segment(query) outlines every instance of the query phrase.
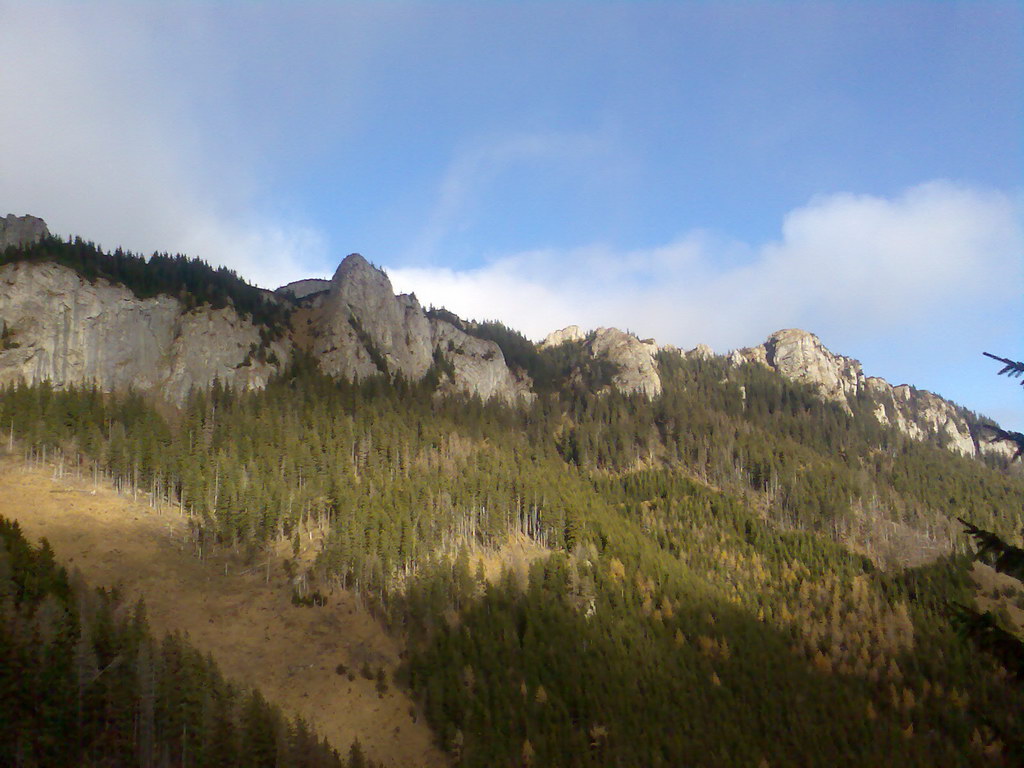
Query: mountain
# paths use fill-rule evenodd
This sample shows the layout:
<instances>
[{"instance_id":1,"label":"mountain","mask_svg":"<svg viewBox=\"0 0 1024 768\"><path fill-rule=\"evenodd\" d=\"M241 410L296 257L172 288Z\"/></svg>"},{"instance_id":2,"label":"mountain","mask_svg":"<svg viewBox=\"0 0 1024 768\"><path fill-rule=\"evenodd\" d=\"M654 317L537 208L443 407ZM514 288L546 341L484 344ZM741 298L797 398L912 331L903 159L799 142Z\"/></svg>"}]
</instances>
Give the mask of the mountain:
<instances>
[{"instance_id":1,"label":"mountain","mask_svg":"<svg viewBox=\"0 0 1024 768\"><path fill-rule=\"evenodd\" d=\"M109 486L173 515L183 532L167 543L206 561L208 588L217 589L219 564L235 563L282 599L310 611L358 603L387 631L398 667L380 681L411 697L410 719L428 723L443 758L458 766L907 766L1024 764L1024 690L1008 669L956 630L954 607L976 601L1007 631L1019 630L1024 592L971 565L959 517L1011 539L1024 523L1024 478L981 442L978 418L935 395L865 377L858 362L833 353L807 331L781 330L761 345L719 357L703 346L684 352L614 329L563 329L538 345L497 322L469 321L395 293L385 273L357 255L346 257L330 281L300 281L273 292L256 290L225 270L163 253L147 259L43 235L2 253L4 366L11 372L0 392L1 448L58 476ZM237 380L194 373L189 391L171 386L174 344L191 316L206 313L216 329L233 315L254 341L231 347ZM173 318L170 342L148 341L152 374L130 359L111 367L105 332L116 337L114 319L166 304ZM328 639L376 659L342 611L332 614ZM325 695L356 673L339 667L319 691ZM248 640L258 649L261 631L282 618L269 612ZM310 661L328 673L338 662L326 652ZM267 375L245 380L244 367Z\"/></svg>"},{"instance_id":2,"label":"mountain","mask_svg":"<svg viewBox=\"0 0 1024 768\"><path fill-rule=\"evenodd\" d=\"M528 402L537 394L526 366L507 363L503 348L475 325L445 312L426 313L414 295L395 295L388 276L357 253L343 259L331 281L307 278L281 287L272 294L251 289L260 305L276 305L286 319L275 329L231 302L187 301L187 288L175 286L141 295L119 275L95 275L68 261L67 250L91 246L64 244L51 237L42 218L10 215L0 221L0 248L11 249L0 261L0 384L48 381L57 386L96 386L102 391L134 389L158 393L175 404L183 404L192 388L207 389L215 382L240 390L261 388L299 352L310 355L326 374L358 380L380 375L418 382L431 375L440 391L465 393L509 402ZM937 395L863 375L859 361L832 353L812 333L792 328L775 332L761 345L728 353L730 363L757 362L796 382L808 383L849 412L851 399L871 398L875 419L916 439L937 441L964 455L1006 454L1005 445L985 442L978 417ZM550 335L535 348L540 352L566 346L579 349L580 359L558 374L565 380L591 387L583 373L588 364L606 367L599 388L652 398L661 394L658 355L683 353L613 328L600 328L588 334L572 325ZM710 355L710 349L699 347L687 354Z\"/></svg>"},{"instance_id":3,"label":"mountain","mask_svg":"<svg viewBox=\"0 0 1024 768\"><path fill-rule=\"evenodd\" d=\"M799 329L788 329L775 332L760 346L732 351L728 359L735 365L753 361L765 366L793 381L810 384L825 398L834 401L850 413L850 402L862 396L872 400L874 416L880 424L891 425L916 440L936 439L951 450L969 456L990 453L1008 457L1013 453L1005 444L986 440L983 425L987 423L965 409L933 393L917 389L905 384L894 387L882 378L865 376L858 360L831 353L815 335Z\"/></svg>"},{"instance_id":4,"label":"mountain","mask_svg":"<svg viewBox=\"0 0 1024 768\"><path fill-rule=\"evenodd\" d=\"M511 402L530 397L529 382L510 371L497 344L468 335L451 323L441 319L428 317L414 295L395 295L389 279L383 271L371 265L360 254L351 254L342 261L326 290L306 295L299 299L293 326L303 329L303 338L294 340L318 362L319 367L328 374L358 380L377 375L400 376L411 382L420 381L432 371L443 376L444 389ZM296 294L286 286L278 291L282 295Z\"/></svg>"}]
</instances>

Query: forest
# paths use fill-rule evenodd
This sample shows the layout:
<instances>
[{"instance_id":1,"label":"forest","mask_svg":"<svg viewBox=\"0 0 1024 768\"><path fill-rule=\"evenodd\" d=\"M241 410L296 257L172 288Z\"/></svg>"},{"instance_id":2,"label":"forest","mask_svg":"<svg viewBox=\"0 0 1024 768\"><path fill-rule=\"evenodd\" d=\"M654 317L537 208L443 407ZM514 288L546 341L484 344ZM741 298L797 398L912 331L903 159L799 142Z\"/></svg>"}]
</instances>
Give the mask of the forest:
<instances>
[{"instance_id":1,"label":"forest","mask_svg":"<svg viewBox=\"0 0 1024 768\"><path fill-rule=\"evenodd\" d=\"M141 300L161 295L171 296L182 301L186 310L203 305L218 309L231 305L242 317L250 317L268 333L269 338L277 338L286 331L291 306L287 303L267 296L265 292L244 282L234 271L224 267L214 268L201 259L188 257L180 254L154 253L149 258L119 249L108 253L93 243L76 236L65 241L49 235L38 242L20 246L12 246L0 253L0 266L22 262L34 263L52 262L72 269L92 283L101 278L129 289Z\"/></svg>"},{"instance_id":2,"label":"forest","mask_svg":"<svg viewBox=\"0 0 1024 768\"><path fill-rule=\"evenodd\" d=\"M462 766L709 766L1020 765L1024 687L999 661L979 651L951 619L952 607L973 599L970 551L957 516L1017 542L1024 508L1024 478L998 459L972 460L878 424L867 395L844 409L762 367L660 353L663 394L653 400L595 390L611 374L597 367L572 377L587 361L579 342L541 351L499 323L463 323L466 331L498 342L509 361L533 375L540 395L530 405L515 407L436 391L436 378L414 384L382 375L359 383L331 379L301 354L262 391L236 392L217 385L172 411L142 394L16 385L0 392L0 429L9 448L177 508L190 522L196 556L223 547L256 559L271 543L316 538L320 553L298 583L296 599L337 589L354 590L407 649L397 681L420 700L442 748ZM234 689L177 639L147 640L143 607L116 607L116 595L89 592L89 608L50 557L6 530L7 562L36 564L29 597L8 586L3 606L22 629L4 636L4 653L25 654L39 672L61 676L61 699L43 712L4 712L3 723L32 721L38 740L27 746L8 732L2 742L33 753L166 755L162 764L184 765L182 754L231 754L238 765L277 765L243 750L310 751L288 765L333 765L331 756L251 694ZM123 685L106 725L76 721L74 744L54 745L52 735L73 717L84 674L75 667L83 636L91 643L90 670L128 653L87 695ZM196 676L196 702L162 718L159 676L186 666ZM490 578L477 559L516 538L530 539L544 555ZM277 741L247 737L260 717ZM145 744L130 735L151 712ZM53 639L41 644L28 641L34 631ZM182 710L199 719L182 727Z\"/></svg>"},{"instance_id":3,"label":"forest","mask_svg":"<svg viewBox=\"0 0 1024 768\"><path fill-rule=\"evenodd\" d=\"M355 742L343 759L300 719L289 720L255 690L245 690L224 679L211 658L202 656L176 633L157 639L149 632L144 604L127 605L117 592L88 586L79 574L60 567L45 539L36 547L27 541L16 523L0 518L0 721L0 764L44 768L123 765L156 766L280 766L284 768L360 768L370 765Z\"/></svg>"}]
</instances>

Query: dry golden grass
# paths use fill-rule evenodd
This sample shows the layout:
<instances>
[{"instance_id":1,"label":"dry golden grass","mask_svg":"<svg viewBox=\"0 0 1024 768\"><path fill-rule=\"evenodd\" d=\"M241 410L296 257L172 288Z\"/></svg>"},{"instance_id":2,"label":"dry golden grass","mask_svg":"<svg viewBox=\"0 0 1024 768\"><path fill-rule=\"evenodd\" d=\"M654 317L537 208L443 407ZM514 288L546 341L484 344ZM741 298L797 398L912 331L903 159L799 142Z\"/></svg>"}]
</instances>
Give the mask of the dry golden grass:
<instances>
[{"instance_id":1,"label":"dry golden grass","mask_svg":"<svg viewBox=\"0 0 1024 768\"><path fill-rule=\"evenodd\" d=\"M0 457L0 515L17 520L30 540L47 537L59 559L70 568L78 568L90 583L100 586L119 586L131 601L143 597L151 625L156 635L175 630L186 632L193 646L212 655L228 678L259 689L288 713L303 716L343 754L357 737L370 758L395 766L444 766L449 761L432 743L432 735L422 718L413 719L414 704L407 695L393 686L380 698L373 682L358 674L363 664L385 668L390 682L401 648L348 592L333 592L324 608L292 606L280 558L272 559L268 581L266 569L248 570L240 558L224 552L202 562L190 554L187 522L173 509L155 510L85 480L54 480L49 468L31 468L10 456ZM340 662L356 673L355 681L335 673Z\"/></svg>"},{"instance_id":2,"label":"dry golden grass","mask_svg":"<svg viewBox=\"0 0 1024 768\"><path fill-rule=\"evenodd\" d=\"M994 568L979 562L974 562L971 576L978 588L975 597L975 602L979 610L983 611L1004 609L1011 620L1014 628L1018 632L1024 632L1024 611L1017 605L1016 598L1021 592L1021 584L1015 579L1005 574L997 572Z\"/></svg>"},{"instance_id":3,"label":"dry golden grass","mask_svg":"<svg viewBox=\"0 0 1024 768\"><path fill-rule=\"evenodd\" d=\"M487 582L496 583L503 572L511 572L522 586L527 584L530 565L536 560L546 558L552 551L524 534L510 534L509 539L497 550L485 549L474 545L469 547L469 562L473 573L478 566L482 566Z\"/></svg>"}]
</instances>

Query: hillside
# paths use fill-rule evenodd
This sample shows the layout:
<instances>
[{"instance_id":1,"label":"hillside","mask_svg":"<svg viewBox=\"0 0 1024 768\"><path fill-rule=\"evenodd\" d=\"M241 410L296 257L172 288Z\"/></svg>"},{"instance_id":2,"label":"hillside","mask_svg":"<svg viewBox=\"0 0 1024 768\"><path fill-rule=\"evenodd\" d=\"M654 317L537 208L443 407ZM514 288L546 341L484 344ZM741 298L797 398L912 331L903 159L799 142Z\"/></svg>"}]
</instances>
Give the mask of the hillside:
<instances>
[{"instance_id":1,"label":"hillside","mask_svg":"<svg viewBox=\"0 0 1024 768\"><path fill-rule=\"evenodd\" d=\"M104 484L73 476L55 480L49 467L34 469L8 456L0 456L0 516L17 522L29 540L47 539L58 562L78 571L88 583L117 588L127 602L144 601L148 622L158 637L168 632L185 632L191 644L203 654L211 654L229 680L257 687L266 698L299 717L344 752L357 739L368 756L389 765L442 765L446 763L432 747L429 730L410 716L416 707L391 684L383 697L360 672L364 664L392 679L399 648L353 599L342 592L332 594L329 605L315 609L292 604L281 558L268 553L267 560L254 567L225 552L201 559L194 556L187 521L175 508L158 508L120 496ZM339 664L354 674L337 674Z\"/></svg>"},{"instance_id":2,"label":"hillside","mask_svg":"<svg viewBox=\"0 0 1024 768\"><path fill-rule=\"evenodd\" d=\"M133 389L148 392L180 408L193 388L207 389L216 382L240 390L262 388L297 356L310 358L323 373L356 381L380 376L409 383L424 382L441 393L460 393L517 404L567 388L657 397L662 391L661 356L705 359L714 356L705 345L686 352L610 327L585 332L575 326L553 332L539 345L497 322L466 321L443 309L423 309L414 295L395 295L387 274L356 253L345 257L331 280L301 280L270 293L248 285L234 273L181 255L153 254L149 259L119 250L109 253L78 237L62 241L50 235L42 218L8 216L0 221L0 384L49 382L58 386L95 386L105 392ZM751 361L813 388L851 414L854 401L871 401L874 421L965 455L993 454L1006 458L1005 446L984 441L984 419L934 394L864 374L858 361L830 352L814 334L796 328L777 331L759 346L731 351L725 358L733 368Z\"/></svg>"},{"instance_id":3,"label":"hillside","mask_svg":"<svg viewBox=\"0 0 1024 768\"><path fill-rule=\"evenodd\" d=\"M225 679L212 657L200 653L181 632L152 634L144 601L128 601L121 590L90 586L81 570L65 568L45 537L37 546L28 540L19 522L0 517L0 666L0 761L10 766L189 765L203 766L274 765L284 768L365 768L369 765L358 744L353 743L345 760L299 717L287 717L249 685ZM53 499L35 498L20 485L12 492L9 487L3 499L22 512L26 502L53 506ZM91 550L93 541L69 545L88 567L97 560ZM85 526L74 521L72 539L88 538ZM44 515L31 519L53 530L53 520ZM120 550L105 551L103 560L120 559ZM132 551L137 543L129 539L117 542ZM140 548L154 554L153 540ZM78 489L60 488L50 492L72 492Z\"/></svg>"},{"instance_id":4,"label":"hillside","mask_svg":"<svg viewBox=\"0 0 1024 768\"><path fill-rule=\"evenodd\" d=\"M804 331L785 331L730 357L665 349L613 329L565 332L537 346L505 327L422 310L414 297L394 297L384 275L360 258L348 257L331 283L296 301L287 349L260 385L194 387L179 401L82 381L25 380L0 392L0 423L15 453L170 506L188 539L173 568L197 581L180 597L166 596L168 627L196 615L194 592L243 624L233 628L302 667L305 657L272 639L346 633L354 620L390 677L378 727L377 754L395 761L445 759L460 765L709 766L1019 765L1024 688L953 628L951 606L971 600L975 590L958 515L1012 539L1023 523L1024 481L1001 452L986 451L976 417L933 395L874 381ZM329 707L353 709L347 696L371 692L369 680L341 690L330 660L289 677L240 655L236 672L253 675L287 705L347 737ZM436 753L407 715L406 690L429 723ZM64 511L40 503L38 522L55 525ZM198 621L196 642L222 643ZM20 320L10 339L31 343ZM200 592L204 577L218 594Z\"/></svg>"}]
</instances>

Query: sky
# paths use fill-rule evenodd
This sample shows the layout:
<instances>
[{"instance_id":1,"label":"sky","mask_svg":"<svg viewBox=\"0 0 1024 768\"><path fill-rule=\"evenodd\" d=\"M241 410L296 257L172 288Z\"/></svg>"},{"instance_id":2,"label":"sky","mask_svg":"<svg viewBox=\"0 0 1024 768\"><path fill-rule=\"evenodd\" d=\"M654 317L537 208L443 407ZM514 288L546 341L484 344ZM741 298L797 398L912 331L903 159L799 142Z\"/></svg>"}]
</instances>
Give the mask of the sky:
<instances>
[{"instance_id":1,"label":"sky","mask_svg":"<svg viewBox=\"0 0 1024 768\"><path fill-rule=\"evenodd\" d=\"M299 2L57 3L0 1L0 213L39 215L57 235L78 234L107 248L185 253L231 269L268 289L303 277L329 277L345 254L359 252L386 270L397 289L471 319L497 319L535 339L568 325L618 327L686 349L705 342L718 353L760 343L777 328L799 327L816 333L832 351L861 360L865 373L937 392L1016 429L1024 429L1024 391L997 376L982 351L1024 357L1024 5L1014 2L485 2L380 3Z\"/></svg>"}]
</instances>

